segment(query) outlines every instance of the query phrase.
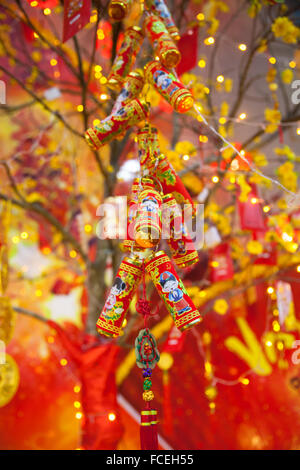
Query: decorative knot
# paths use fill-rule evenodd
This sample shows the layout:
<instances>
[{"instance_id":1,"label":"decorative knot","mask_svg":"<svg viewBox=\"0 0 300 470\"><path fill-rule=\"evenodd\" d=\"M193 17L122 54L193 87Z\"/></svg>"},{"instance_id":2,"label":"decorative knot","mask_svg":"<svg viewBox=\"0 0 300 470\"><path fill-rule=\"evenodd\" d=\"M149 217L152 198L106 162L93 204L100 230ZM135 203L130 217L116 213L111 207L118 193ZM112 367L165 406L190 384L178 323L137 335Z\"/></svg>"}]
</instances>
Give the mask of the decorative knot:
<instances>
[{"instance_id":1,"label":"decorative knot","mask_svg":"<svg viewBox=\"0 0 300 470\"><path fill-rule=\"evenodd\" d=\"M138 313L144 316L144 317L151 316L150 302L146 299L144 299L140 298L137 303L136 305L136 309Z\"/></svg>"}]
</instances>

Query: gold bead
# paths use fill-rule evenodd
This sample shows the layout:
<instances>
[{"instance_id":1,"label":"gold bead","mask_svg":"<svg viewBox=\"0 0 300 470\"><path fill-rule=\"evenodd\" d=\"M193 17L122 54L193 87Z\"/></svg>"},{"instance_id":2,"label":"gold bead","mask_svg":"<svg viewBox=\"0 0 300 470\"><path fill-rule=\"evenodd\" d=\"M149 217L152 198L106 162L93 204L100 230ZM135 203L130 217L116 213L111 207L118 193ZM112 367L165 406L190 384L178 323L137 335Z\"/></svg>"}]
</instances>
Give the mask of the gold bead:
<instances>
[{"instance_id":1,"label":"gold bead","mask_svg":"<svg viewBox=\"0 0 300 470\"><path fill-rule=\"evenodd\" d=\"M143 400L146 401L152 401L154 398L154 392L153 394L152 390L147 390L149 391L144 391L143 394Z\"/></svg>"}]
</instances>

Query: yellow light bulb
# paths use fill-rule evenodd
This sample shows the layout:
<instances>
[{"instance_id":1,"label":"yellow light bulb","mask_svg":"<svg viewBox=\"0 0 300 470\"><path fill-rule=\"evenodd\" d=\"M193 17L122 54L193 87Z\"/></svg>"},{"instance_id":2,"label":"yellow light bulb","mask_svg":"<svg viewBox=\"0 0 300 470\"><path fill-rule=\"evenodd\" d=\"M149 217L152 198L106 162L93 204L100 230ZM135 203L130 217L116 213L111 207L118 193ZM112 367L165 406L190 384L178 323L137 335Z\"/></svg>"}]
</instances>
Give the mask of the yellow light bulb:
<instances>
[{"instance_id":1,"label":"yellow light bulb","mask_svg":"<svg viewBox=\"0 0 300 470\"><path fill-rule=\"evenodd\" d=\"M212 179L213 184L214 183L218 183L219 181L219 177L217 176L213 176Z\"/></svg>"},{"instance_id":2,"label":"yellow light bulb","mask_svg":"<svg viewBox=\"0 0 300 470\"><path fill-rule=\"evenodd\" d=\"M298 265L297 268L297 272L300 273L300 265Z\"/></svg>"},{"instance_id":3,"label":"yellow light bulb","mask_svg":"<svg viewBox=\"0 0 300 470\"><path fill-rule=\"evenodd\" d=\"M291 68L295 68L296 66L296 62L292 60L292 61L289 62L290 69Z\"/></svg>"},{"instance_id":4,"label":"yellow light bulb","mask_svg":"<svg viewBox=\"0 0 300 470\"><path fill-rule=\"evenodd\" d=\"M43 10L44 15L46 15L46 16L51 14L51 9L49 8L47 8Z\"/></svg>"},{"instance_id":5,"label":"yellow light bulb","mask_svg":"<svg viewBox=\"0 0 300 470\"><path fill-rule=\"evenodd\" d=\"M263 210L265 213L269 212L271 208L269 207L271 206L265 206L264 205Z\"/></svg>"},{"instance_id":6,"label":"yellow light bulb","mask_svg":"<svg viewBox=\"0 0 300 470\"><path fill-rule=\"evenodd\" d=\"M112 422L116 420L116 416L115 413L109 413L108 416L108 420Z\"/></svg>"},{"instance_id":7,"label":"yellow light bulb","mask_svg":"<svg viewBox=\"0 0 300 470\"><path fill-rule=\"evenodd\" d=\"M246 119L247 115L247 114L243 112L243 114L242 112L239 116L239 119L243 120Z\"/></svg>"},{"instance_id":8,"label":"yellow light bulb","mask_svg":"<svg viewBox=\"0 0 300 470\"><path fill-rule=\"evenodd\" d=\"M274 288L270 286L270 287L267 288L267 292L268 294L272 294L274 292Z\"/></svg>"},{"instance_id":9,"label":"yellow light bulb","mask_svg":"<svg viewBox=\"0 0 300 470\"><path fill-rule=\"evenodd\" d=\"M82 112L84 108L83 105L78 105L77 107L77 111L80 112Z\"/></svg>"},{"instance_id":10,"label":"yellow light bulb","mask_svg":"<svg viewBox=\"0 0 300 470\"><path fill-rule=\"evenodd\" d=\"M223 83L224 81L224 76L222 75L218 75L216 80L220 83Z\"/></svg>"},{"instance_id":11,"label":"yellow light bulb","mask_svg":"<svg viewBox=\"0 0 300 470\"><path fill-rule=\"evenodd\" d=\"M270 57L269 60L269 61L273 66L276 62L276 58L274 57Z\"/></svg>"}]
</instances>

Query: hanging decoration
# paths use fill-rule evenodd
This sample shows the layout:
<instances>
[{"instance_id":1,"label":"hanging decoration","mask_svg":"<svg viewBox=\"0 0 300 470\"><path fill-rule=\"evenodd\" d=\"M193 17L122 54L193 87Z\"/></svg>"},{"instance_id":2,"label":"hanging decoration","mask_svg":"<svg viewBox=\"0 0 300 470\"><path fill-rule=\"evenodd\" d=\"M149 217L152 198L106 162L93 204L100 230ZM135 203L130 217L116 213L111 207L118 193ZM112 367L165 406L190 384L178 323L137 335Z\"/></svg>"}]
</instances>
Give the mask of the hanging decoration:
<instances>
[{"instance_id":1,"label":"hanging decoration","mask_svg":"<svg viewBox=\"0 0 300 470\"><path fill-rule=\"evenodd\" d=\"M148 318L151 314L150 302L147 299L146 295L145 272L145 268L143 263L143 288L142 295L139 299L136 308L137 312L144 316L144 327L139 333L135 340L135 353L137 366L143 370L143 400L145 404L144 408L141 412L140 431L141 450L158 450L158 443L157 426L158 422L157 417L157 410L152 407L151 403L154 398L154 394L152 390L152 372L156 365L160 359L160 355L157 346L155 337L150 331L147 325Z\"/></svg>"},{"instance_id":2,"label":"hanging decoration","mask_svg":"<svg viewBox=\"0 0 300 470\"><path fill-rule=\"evenodd\" d=\"M126 30L124 35L124 39L120 48L116 56L110 73L108 77L108 86L115 89L120 89L122 86L127 76L131 71L134 65L136 57L138 53L144 38L144 36L141 28L137 26L132 26Z\"/></svg>"},{"instance_id":3,"label":"hanging decoration","mask_svg":"<svg viewBox=\"0 0 300 470\"><path fill-rule=\"evenodd\" d=\"M174 109L176 111L180 113L185 113L193 107L194 103L194 99L191 93L179 80L173 73L166 68L157 60L153 60L145 66L145 78Z\"/></svg>"},{"instance_id":4,"label":"hanging decoration","mask_svg":"<svg viewBox=\"0 0 300 470\"><path fill-rule=\"evenodd\" d=\"M180 39L178 28L177 28L170 12L164 1L165 0L145 0L145 5L147 9L157 15L165 25L171 36L176 41Z\"/></svg>"},{"instance_id":5,"label":"hanging decoration","mask_svg":"<svg viewBox=\"0 0 300 470\"><path fill-rule=\"evenodd\" d=\"M119 109L116 113L109 116L102 121L96 126L87 130L86 133L86 139L88 143L93 149L97 149L110 142L116 137L124 133L131 127L140 121L146 119L148 112L148 105L144 100L134 99L127 104Z\"/></svg>"},{"instance_id":6,"label":"hanging decoration","mask_svg":"<svg viewBox=\"0 0 300 470\"><path fill-rule=\"evenodd\" d=\"M159 17L154 14L149 14L145 19L144 24L144 28L147 36L154 50L155 55L157 55L164 66L168 68L172 68L177 66L181 59L181 55L177 47L171 37L166 27Z\"/></svg>"},{"instance_id":7,"label":"hanging decoration","mask_svg":"<svg viewBox=\"0 0 300 470\"><path fill-rule=\"evenodd\" d=\"M87 0L83 1L79 0L65 0L64 5L64 12L63 35L63 42L65 42L71 38L76 34L82 29L89 23L91 11L91 0Z\"/></svg>"},{"instance_id":8,"label":"hanging decoration","mask_svg":"<svg viewBox=\"0 0 300 470\"><path fill-rule=\"evenodd\" d=\"M123 20L128 13L132 5L133 1L134 0L111 0L109 4L108 11L109 15L112 19L116 21L120 21Z\"/></svg>"}]
</instances>

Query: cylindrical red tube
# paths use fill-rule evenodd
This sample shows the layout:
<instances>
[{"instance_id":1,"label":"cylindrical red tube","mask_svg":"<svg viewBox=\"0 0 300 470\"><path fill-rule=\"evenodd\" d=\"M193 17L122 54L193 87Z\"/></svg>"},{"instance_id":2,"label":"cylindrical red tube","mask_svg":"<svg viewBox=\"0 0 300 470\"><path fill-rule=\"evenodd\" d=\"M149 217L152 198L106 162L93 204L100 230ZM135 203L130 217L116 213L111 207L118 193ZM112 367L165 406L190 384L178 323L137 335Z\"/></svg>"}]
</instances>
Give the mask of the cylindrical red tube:
<instances>
[{"instance_id":1,"label":"cylindrical red tube","mask_svg":"<svg viewBox=\"0 0 300 470\"><path fill-rule=\"evenodd\" d=\"M126 239L122 242L122 249L125 251L129 251L131 252L136 251L140 251L144 248L137 244L134 238L134 230L136 214L138 206L138 194L141 188L141 182L140 178L136 178L132 185L131 193L131 197L128 205L127 220L127 235Z\"/></svg>"},{"instance_id":2,"label":"cylindrical red tube","mask_svg":"<svg viewBox=\"0 0 300 470\"><path fill-rule=\"evenodd\" d=\"M125 17L128 13L132 5L132 0L111 0L108 9L109 16L113 19L117 21L120 21L125 18Z\"/></svg>"},{"instance_id":3,"label":"cylindrical red tube","mask_svg":"<svg viewBox=\"0 0 300 470\"><path fill-rule=\"evenodd\" d=\"M178 29L176 26L171 14L164 1L165 0L145 0L145 4L147 9L152 12L159 16L166 26L169 32L169 33L174 40L176 40L180 39L180 37Z\"/></svg>"},{"instance_id":4,"label":"cylindrical red tube","mask_svg":"<svg viewBox=\"0 0 300 470\"><path fill-rule=\"evenodd\" d=\"M141 28L137 26L132 26L126 30L124 35L124 39L114 61L112 66L111 71L108 77L108 86L119 89L121 88L123 84L125 79L132 69L137 55L141 46L144 37Z\"/></svg>"},{"instance_id":5,"label":"cylindrical red tube","mask_svg":"<svg viewBox=\"0 0 300 470\"><path fill-rule=\"evenodd\" d=\"M199 312L188 295L186 290L173 267L170 258L162 251L160 251L147 260L145 267L155 285L157 290L167 309L171 315L175 323L176 327L182 331L189 328L203 320Z\"/></svg>"},{"instance_id":6,"label":"cylindrical red tube","mask_svg":"<svg viewBox=\"0 0 300 470\"><path fill-rule=\"evenodd\" d=\"M196 214L196 210L194 202L177 173L169 162L166 156L162 154L160 154L157 160L156 165L156 175L161 184L162 188L164 194L172 193L177 203L186 205L191 207L191 213L195 215Z\"/></svg>"},{"instance_id":7,"label":"cylindrical red tube","mask_svg":"<svg viewBox=\"0 0 300 470\"><path fill-rule=\"evenodd\" d=\"M180 52L172 39L165 25L157 15L153 14L149 14L145 19L144 24L144 28L147 35L151 44L154 49L155 53L159 58L161 62L165 67L169 68L173 68L177 66L180 61L181 57Z\"/></svg>"},{"instance_id":8,"label":"cylindrical red tube","mask_svg":"<svg viewBox=\"0 0 300 470\"><path fill-rule=\"evenodd\" d=\"M161 213L162 199L160 193L155 188L153 180L149 178L143 178L142 183L143 189L139 192L138 201L138 208L135 223L135 239L137 244L144 248L153 247L159 243L161 236L161 230L162 226L161 217Z\"/></svg>"},{"instance_id":9,"label":"cylindrical red tube","mask_svg":"<svg viewBox=\"0 0 300 470\"><path fill-rule=\"evenodd\" d=\"M87 142L92 148L97 149L110 142L115 138L126 131L138 122L145 120L148 114L148 104L143 100L133 99L123 107L120 108L116 113L109 116L102 121L96 126L87 130L85 134Z\"/></svg>"},{"instance_id":10,"label":"cylindrical red tube","mask_svg":"<svg viewBox=\"0 0 300 470\"><path fill-rule=\"evenodd\" d=\"M194 99L190 91L184 87L184 85L176 78L174 74L169 71L159 62L155 60L148 63L145 67L145 77L148 82L153 85L156 90L170 103L177 112L184 113L191 109L194 103Z\"/></svg>"},{"instance_id":11,"label":"cylindrical red tube","mask_svg":"<svg viewBox=\"0 0 300 470\"><path fill-rule=\"evenodd\" d=\"M168 244L170 248L173 260L179 268L184 268L193 265L199 261L198 253L184 223L182 211L172 194L163 195L162 223L163 221L163 236L165 236L164 229L168 230ZM166 223L168 227L164 227Z\"/></svg>"},{"instance_id":12,"label":"cylindrical red tube","mask_svg":"<svg viewBox=\"0 0 300 470\"><path fill-rule=\"evenodd\" d=\"M147 124L137 132L138 151L138 156L139 156L142 173L149 169L154 165L154 161L160 153L158 138L158 132L156 128Z\"/></svg>"},{"instance_id":13,"label":"cylindrical red tube","mask_svg":"<svg viewBox=\"0 0 300 470\"><path fill-rule=\"evenodd\" d=\"M143 270L142 267L142 262L137 258L133 259L128 257L125 257L121 264L102 311L97 322L97 331L102 335L116 337L121 334L121 328L125 318L136 289L141 279Z\"/></svg>"},{"instance_id":14,"label":"cylindrical red tube","mask_svg":"<svg viewBox=\"0 0 300 470\"><path fill-rule=\"evenodd\" d=\"M112 115L119 111L121 107L122 107L133 99L138 97L142 90L144 85L144 78L143 71L139 69L130 72L125 81L122 89L116 100L111 112Z\"/></svg>"}]
</instances>

